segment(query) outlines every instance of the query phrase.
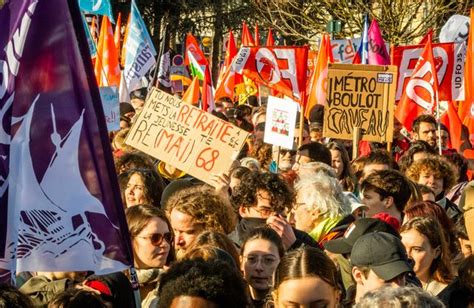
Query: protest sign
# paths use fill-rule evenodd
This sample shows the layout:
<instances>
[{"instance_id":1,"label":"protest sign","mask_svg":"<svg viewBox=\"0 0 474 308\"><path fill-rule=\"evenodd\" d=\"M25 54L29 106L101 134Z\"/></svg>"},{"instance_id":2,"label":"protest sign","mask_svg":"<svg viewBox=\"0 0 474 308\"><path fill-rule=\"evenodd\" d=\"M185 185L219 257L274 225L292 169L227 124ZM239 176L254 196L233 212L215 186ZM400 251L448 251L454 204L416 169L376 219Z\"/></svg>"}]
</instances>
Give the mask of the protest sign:
<instances>
[{"instance_id":1,"label":"protest sign","mask_svg":"<svg viewBox=\"0 0 474 308\"><path fill-rule=\"evenodd\" d=\"M191 175L208 183L210 175L227 171L238 154L248 135L247 132L225 121L182 101L178 98L157 89L153 88L142 111L127 137L126 143Z\"/></svg>"},{"instance_id":2,"label":"protest sign","mask_svg":"<svg viewBox=\"0 0 474 308\"><path fill-rule=\"evenodd\" d=\"M297 103L290 99L283 99L271 96L268 99L265 127L264 142L267 143L283 147L288 149L292 149L294 142L294 135L296 120L298 105Z\"/></svg>"},{"instance_id":3,"label":"protest sign","mask_svg":"<svg viewBox=\"0 0 474 308\"><path fill-rule=\"evenodd\" d=\"M436 44L432 44L434 58L438 74L438 78L439 100L464 100L464 63L466 51L466 47L465 43L440 43ZM398 85L395 99L398 101L402 96L403 92L413 73L414 68L423 50L424 45L415 45L411 46L398 46L394 48L393 59L392 64L397 66L399 69Z\"/></svg>"},{"instance_id":4,"label":"protest sign","mask_svg":"<svg viewBox=\"0 0 474 308\"><path fill-rule=\"evenodd\" d=\"M395 66L356 65L342 64L330 64L328 72L328 90L325 107L323 137L351 140L354 127L361 127L363 136L362 140L381 142L393 141L393 119L397 71Z\"/></svg>"},{"instance_id":5,"label":"protest sign","mask_svg":"<svg viewBox=\"0 0 474 308\"><path fill-rule=\"evenodd\" d=\"M120 119L119 100L119 96L117 87L100 87L99 89L106 122L107 126L107 129L109 132L119 130L120 128Z\"/></svg>"}]
</instances>

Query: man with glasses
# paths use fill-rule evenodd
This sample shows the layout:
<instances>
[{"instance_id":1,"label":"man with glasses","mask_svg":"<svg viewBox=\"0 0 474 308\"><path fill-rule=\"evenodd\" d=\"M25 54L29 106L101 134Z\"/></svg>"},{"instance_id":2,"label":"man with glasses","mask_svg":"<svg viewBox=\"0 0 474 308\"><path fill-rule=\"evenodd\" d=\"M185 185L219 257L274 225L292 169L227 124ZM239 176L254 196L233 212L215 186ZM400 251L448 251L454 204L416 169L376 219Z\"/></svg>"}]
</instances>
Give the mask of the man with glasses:
<instances>
[{"instance_id":1,"label":"man with glasses","mask_svg":"<svg viewBox=\"0 0 474 308\"><path fill-rule=\"evenodd\" d=\"M237 210L241 219L234 231L228 236L240 247L244 238L255 228L267 225L277 232L280 236L286 249L291 249L296 248L304 244L315 247L320 247L307 233L294 229L292 227L286 219L286 214L293 205L295 196L293 189L277 174L269 173L250 172L243 177L240 185L233 190L231 198L231 202Z\"/></svg>"}]
</instances>

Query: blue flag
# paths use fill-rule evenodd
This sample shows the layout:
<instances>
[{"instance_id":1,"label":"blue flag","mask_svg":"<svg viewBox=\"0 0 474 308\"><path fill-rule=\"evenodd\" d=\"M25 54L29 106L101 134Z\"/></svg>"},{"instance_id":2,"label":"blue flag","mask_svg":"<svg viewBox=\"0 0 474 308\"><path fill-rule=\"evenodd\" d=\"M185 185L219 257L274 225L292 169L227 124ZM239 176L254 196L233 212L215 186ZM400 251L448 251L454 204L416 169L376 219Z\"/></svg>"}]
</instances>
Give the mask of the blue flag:
<instances>
[{"instance_id":1,"label":"blue flag","mask_svg":"<svg viewBox=\"0 0 474 308\"><path fill-rule=\"evenodd\" d=\"M96 45L93 39L88 25L84 16L85 15L81 13L81 17L83 22L83 25L85 30L87 41L88 44L91 57L93 57L97 56L97 50Z\"/></svg>"},{"instance_id":2,"label":"blue flag","mask_svg":"<svg viewBox=\"0 0 474 308\"><path fill-rule=\"evenodd\" d=\"M108 16L110 21L113 23L115 23L113 16L112 9L111 5L109 0L79 0L79 4L81 9L90 13L95 14Z\"/></svg>"},{"instance_id":3,"label":"blue flag","mask_svg":"<svg viewBox=\"0 0 474 308\"><path fill-rule=\"evenodd\" d=\"M368 14L364 14L364 23L361 41L361 45L359 47L358 52L357 52L360 58L360 64L368 64L368 50L369 46L368 31L369 23L368 18Z\"/></svg>"},{"instance_id":4,"label":"blue flag","mask_svg":"<svg viewBox=\"0 0 474 308\"><path fill-rule=\"evenodd\" d=\"M127 88L130 92L140 86L140 80L156 63L156 51L150 36L143 20L136 4L134 0L132 0L131 6L130 21L127 38L126 36L123 48L126 50L125 58L124 73Z\"/></svg>"},{"instance_id":5,"label":"blue flag","mask_svg":"<svg viewBox=\"0 0 474 308\"><path fill-rule=\"evenodd\" d=\"M0 11L0 44L0 72L0 281L9 280L16 272L31 271L93 271L100 274L124 270L133 264L133 257L105 122L98 89L95 81L77 0L19 1L8 1Z\"/></svg>"}]
</instances>

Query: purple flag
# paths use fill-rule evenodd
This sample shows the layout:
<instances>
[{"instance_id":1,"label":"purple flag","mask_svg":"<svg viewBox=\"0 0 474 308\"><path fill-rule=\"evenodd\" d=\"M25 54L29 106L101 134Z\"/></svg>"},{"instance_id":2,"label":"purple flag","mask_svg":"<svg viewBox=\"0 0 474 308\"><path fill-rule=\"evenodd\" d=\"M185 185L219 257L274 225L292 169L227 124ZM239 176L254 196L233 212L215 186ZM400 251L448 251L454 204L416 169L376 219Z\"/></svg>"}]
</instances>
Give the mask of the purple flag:
<instances>
[{"instance_id":1,"label":"purple flag","mask_svg":"<svg viewBox=\"0 0 474 308\"><path fill-rule=\"evenodd\" d=\"M123 270L133 264L130 241L112 158L103 111L88 52L87 45L77 1L51 0L46 1L24 0L20 1L8 1L0 10L0 113L0 275L0 280L9 280L12 273L26 271L93 271L99 274Z\"/></svg>"},{"instance_id":2,"label":"purple flag","mask_svg":"<svg viewBox=\"0 0 474 308\"><path fill-rule=\"evenodd\" d=\"M368 64L379 65L390 65L390 57L387 51L385 43L382 36L381 31L376 20L377 19L373 19L369 28L368 33L369 48L368 57Z\"/></svg>"}]
</instances>

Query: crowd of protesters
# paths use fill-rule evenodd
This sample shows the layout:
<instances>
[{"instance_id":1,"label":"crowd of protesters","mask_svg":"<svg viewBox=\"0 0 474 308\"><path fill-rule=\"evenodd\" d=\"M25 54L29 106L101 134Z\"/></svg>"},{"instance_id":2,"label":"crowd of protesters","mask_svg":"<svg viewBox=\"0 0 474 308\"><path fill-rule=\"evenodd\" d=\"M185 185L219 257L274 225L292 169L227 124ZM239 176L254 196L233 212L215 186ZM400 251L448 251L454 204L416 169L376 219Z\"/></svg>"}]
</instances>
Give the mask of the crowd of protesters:
<instances>
[{"instance_id":1,"label":"crowd of protesters","mask_svg":"<svg viewBox=\"0 0 474 308\"><path fill-rule=\"evenodd\" d=\"M370 151L351 158L352 144L344 140L328 140L322 136L323 110L317 105L302 127L295 128L303 137L299 145L291 149L277 148L263 142L265 122L265 102L250 98L247 105L234 106L230 101L217 102L214 114L252 133L231 169L212 176L210 186L165 162L157 160L126 145L123 140L144 103L146 90L132 92L132 104L121 103L121 130L110 136L137 272L142 307L443 307L474 307L474 258L464 216L473 208L474 201L467 191L474 188L469 181L468 162L461 154L448 149L445 141L438 149L437 122L432 116L422 115L413 122L413 130L407 137L396 132L394 145L389 153L384 144L369 143ZM89 273L53 272L19 273L16 287L0 285L0 307L136 307L129 271L100 276Z\"/></svg>"}]
</instances>

